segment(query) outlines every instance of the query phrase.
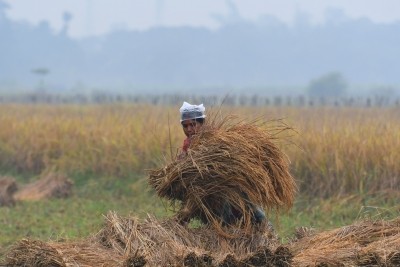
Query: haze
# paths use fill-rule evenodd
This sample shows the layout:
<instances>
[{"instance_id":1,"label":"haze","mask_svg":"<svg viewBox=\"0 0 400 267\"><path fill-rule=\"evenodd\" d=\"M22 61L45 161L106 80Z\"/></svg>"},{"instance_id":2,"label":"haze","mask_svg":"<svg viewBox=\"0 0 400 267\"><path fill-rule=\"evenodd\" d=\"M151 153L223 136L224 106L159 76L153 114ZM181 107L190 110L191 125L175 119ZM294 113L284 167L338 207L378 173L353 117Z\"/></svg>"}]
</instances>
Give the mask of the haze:
<instances>
[{"instance_id":1,"label":"haze","mask_svg":"<svg viewBox=\"0 0 400 267\"><path fill-rule=\"evenodd\" d=\"M271 92L272 88L288 93L301 92L314 80L332 73L339 74L350 86L350 91L364 90L369 92L383 89L394 93L399 92L400 76L400 22L400 2L393 0L378 1L366 0L340 1L270 1L266 0L230 1L204 0L200 1L166 0L138 0L134 1L78 0L38 0L34 1L18 0L0 0L0 57L0 90L32 90L44 84L48 90L67 91L74 89L102 88L106 90L169 92L179 90L198 90L215 92L216 88L226 90Z\"/></svg>"}]
</instances>

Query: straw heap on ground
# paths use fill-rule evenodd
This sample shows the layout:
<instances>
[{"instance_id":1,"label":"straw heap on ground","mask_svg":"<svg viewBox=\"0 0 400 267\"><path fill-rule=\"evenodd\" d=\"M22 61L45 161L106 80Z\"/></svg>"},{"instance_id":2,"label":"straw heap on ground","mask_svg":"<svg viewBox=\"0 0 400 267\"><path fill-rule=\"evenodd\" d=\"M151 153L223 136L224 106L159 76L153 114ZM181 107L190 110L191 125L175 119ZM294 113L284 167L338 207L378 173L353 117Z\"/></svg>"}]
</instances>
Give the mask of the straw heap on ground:
<instances>
[{"instance_id":1,"label":"straw heap on ground","mask_svg":"<svg viewBox=\"0 0 400 267\"><path fill-rule=\"evenodd\" d=\"M271 237L268 232L262 233L258 232L250 235L241 235L241 238L228 238L217 234L212 228L204 226L199 228L193 229L177 224L172 220L158 220L150 216L145 220L141 220L131 217L121 217L111 211L106 217L105 224L100 232L85 240L70 242L46 242L26 239L16 243L6 256L5 266L48 266L59 267L80 266L84 267L93 266L125 267L130 266L213 266L217 267L228 266L234 267L255 266L293 266L297 267L316 266L400 266L400 218L389 221L360 221L351 225L319 233L310 233L285 245L281 244L278 239ZM230 228L229 231L242 231L244 230Z\"/></svg>"},{"instance_id":2,"label":"straw heap on ground","mask_svg":"<svg viewBox=\"0 0 400 267\"><path fill-rule=\"evenodd\" d=\"M52 198L65 198L70 196L72 192L73 181L63 174L59 173L53 173L51 172L41 176L38 180L21 187L21 189L16 192L14 198L17 200L36 200Z\"/></svg>"}]
</instances>

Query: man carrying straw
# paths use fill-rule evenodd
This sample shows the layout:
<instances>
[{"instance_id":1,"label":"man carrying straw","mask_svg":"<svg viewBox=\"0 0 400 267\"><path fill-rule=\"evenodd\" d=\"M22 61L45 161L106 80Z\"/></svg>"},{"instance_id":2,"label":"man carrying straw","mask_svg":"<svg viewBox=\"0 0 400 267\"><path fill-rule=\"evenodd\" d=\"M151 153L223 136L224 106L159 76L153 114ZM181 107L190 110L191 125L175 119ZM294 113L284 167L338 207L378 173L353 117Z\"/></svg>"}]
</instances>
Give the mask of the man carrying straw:
<instances>
[{"instance_id":1,"label":"man carrying straw","mask_svg":"<svg viewBox=\"0 0 400 267\"><path fill-rule=\"evenodd\" d=\"M186 136L182 149L178 156L164 167L150 172L149 183L156 191L158 195L174 202L179 200L180 208L177 214L178 221L183 224L187 223L193 218L198 218L205 224L213 226L222 233L227 226L245 229L247 233L261 225L268 226L268 222L264 211L287 209L292 206L296 187L293 177L289 174L288 160L275 143L277 138L269 132L264 122L238 120L232 117L212 116L206 120L205 109L203 105L194 105L184 102L180 110L182 128ZM275 128L277 133L283 130Z\"/></svg>"},{"instance_id":2,"label":"man carrying straw","mask_svg":"<svg viewBox=\"0 0 400 267\"><path fill-rule=\"evenodd\" d=\"M195 135L200 132L205 122L206 115L205 114L205 108L203 104L199 105L194 105L184 102L180 109L180 113L181 117L180 121L184 132L187 138L183 142L182 150L178 157L181 159L186 156L192 140ZM222 221L226 225L230 225L240 221L243 215L239 210L234 208L228 201L224 201L221 209L218 215ZM253 216L252 222L257 223L262 223L266 218L265 214L261 207L258 206L251 203L248 200L245 194L243 194L243 199L248 202L248 208L250 209ZM186 220L190 220L192 218L185 218Z\"/></svg>"}]
</instances>

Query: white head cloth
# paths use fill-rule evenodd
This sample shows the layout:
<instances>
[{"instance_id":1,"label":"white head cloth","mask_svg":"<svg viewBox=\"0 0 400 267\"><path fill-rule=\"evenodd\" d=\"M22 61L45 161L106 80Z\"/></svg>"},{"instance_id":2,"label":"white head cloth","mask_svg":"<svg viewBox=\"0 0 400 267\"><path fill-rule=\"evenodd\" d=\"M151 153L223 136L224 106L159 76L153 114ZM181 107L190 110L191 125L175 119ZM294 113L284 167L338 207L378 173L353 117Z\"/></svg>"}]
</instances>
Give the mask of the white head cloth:
<instances>
[{"instance_id":1,"label":"white head cloth","mask_svg":"<svg viewBox=\"0 0 400 267\"><path fill-rule=\"evenodd\" d=\"M183 104L180 109L181 117L180 123L181 122L185 120L190 120L200 118L204 118L206 117L205 112L205 108L203 104L197 105L193 105L187 102L183 102Z\"/></svg>"}]
</instances>

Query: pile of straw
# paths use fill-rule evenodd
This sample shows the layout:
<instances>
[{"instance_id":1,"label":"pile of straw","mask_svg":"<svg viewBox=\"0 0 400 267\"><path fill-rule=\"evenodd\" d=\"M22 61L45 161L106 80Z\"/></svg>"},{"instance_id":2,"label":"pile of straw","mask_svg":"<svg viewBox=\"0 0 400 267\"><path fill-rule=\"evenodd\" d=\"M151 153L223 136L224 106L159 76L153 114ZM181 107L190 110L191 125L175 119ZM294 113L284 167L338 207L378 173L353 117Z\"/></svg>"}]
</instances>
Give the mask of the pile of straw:
<instances>
[{"instance_id":1,"label":"pile of straw","mask_svg":"<svg viewBox=\"0 0 400 267\"><path fill-rule=\"evenodd\" d=\"M400 218L389 221L362 221L352 225L308 236L293 242L290 246L291 250L294 255L293 266L399 266L400 252Z\"/></svg>"},{"instance_id":2,"label":"pile of straw","mask_svg":"<svg viewBox=\"0 0 400 267\"><path fill-rule=\"evenodd\" d=\"M292 256L288 248L281 246L278 241L267 233L254 233L251 237L245 236L235 239L226 238L216 234L213 230L207 227L192 229L182 226L171 220L158 221L152 216L143 221L133 218L123 218L114 213L109 213L106 217L106 223L103 229L94 236L80 242L46 242L31 240L22 240L15 245L6 256L5 266L52 266L56 267L73 266L159 266L277 266L289 266ZM243 231L240 229L230 229L234 231Z\"/></svg>"},{"instance_id":3,"label":"pile of straw","mask_svg":"<svg viewBox=\"0 0 400 267\"><path fill-rule=\"evenodd\" d=\"M229 238L218 235L211 227L205 227L193 229L181 225L172 219L159 221L150 215L143 223L135 218L122 218L114 213L109 213L106 218L106 226L96 235L96 239L105 246L124 255L143 255L150 266L200 266L192 264L205 264L209 263L218 264L222 263L228 255L235 258L239 262L251 259L253 254L260 258L260 247L264 251L268 250L270 253L265 255L276 260L281 259L284 254L287 258L291 257L283 253L281 248L275 252L279 244L277 238L268 232L259 232L255 231L250 235L242 235L243 230L236 228L225 229L236 236L240 236L240 238Z\"/></svg>"},{"instance_id":4,"label":"pile of straw","mask_svg":"<svg viewBox=\"0 0 400 267\"><path fill-rule=\"evenodd\" d=\"M220 215L223 204L227 202L242 214L243 219L241 223L247 230L251 225L251 209L249 209L249 202L260 206L268 211L286 209L292 206L296 189L295 181L289 172L288 159L278 146L276 133L287 129L287 127L269 128L265 122L255 121L251 122L239 121L230 117L222 119L218 122L214 120L205 124L200 132L193 139L187 154L183 159L176 159L162 168L150 171L149 178L149 183L156 191L159 196L173 201L178 200L182 202L178 217L182 220L188 220L195 217L199 218L204 222L211 222L215 226L220 226Z\"/></svg>"},{"instance_id":5,"label":"pile of straw","mask_svg":"<svg viewBox=\"0 0 400 267\"><path fill-rule=\"evenodd\" d=\"M172 220L159 221L150 216L143 221L132 217L124 218L110 212L106 217L106 223L102 230L88 239L77 242L46 242L31 240L23 240L14 245L6 256L5 266L51 266L55 267L84 266L109 266L113 267L142 266L211 266L215 267L288 266L300 267L313 266L400 266L400 217L390 221L362 221L349 226L318 233L303 228L300 234L289 244L283 245L275 238L271 237L267 232L255 231L250 235L243 235L239 234L240 238L230 238L219 235L209 226L192 229L178 224ZM244 232L239 228L230 228L230 231Z\"/></svg>"},{"instance_id":6,"label":"pile of straw","mask_svg":"<svg viewBox=\"0 0 400 267\"><path fill-rule=\"evenodd\" d=\"M73 182L66 176L62 174L58 173L49 173L38 180L27 185L23 187L17 192L15 194L14 198L17 200L36 200L52 198L65 198L70 196L72 192L72 188Z\"/></svg>"},{"instance_id":7,"label":"pile of straw","mask_svg":"<svg viewBox=\"0 0 400 267\"><path fill-rule=\"evenodd\" d=\"M70 267L74 266L87 267L102 266L117 267L124 266L125 259L120 255L95 243L87 242L73 242L69 243L55 242L45 242L34 240L23 239L12 247L10 251L6 256L6 261L5 266L24 266L53 267Z\"/></svg>"},{"instance_id":8,"label":"pile of straw","mask_svg":"<svg viewBox=\"0 0 400 267\"><path fill-rule=\"evenodd\" d=\"M15 201L13 196L14 194L17 190L17 185L15 181L12 177L5 176L1 176L3 177L0 177L0 207L3 206L11 206L15 204Z\"/></svg>"}]
</instances>

